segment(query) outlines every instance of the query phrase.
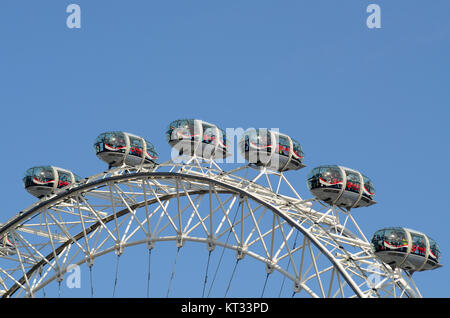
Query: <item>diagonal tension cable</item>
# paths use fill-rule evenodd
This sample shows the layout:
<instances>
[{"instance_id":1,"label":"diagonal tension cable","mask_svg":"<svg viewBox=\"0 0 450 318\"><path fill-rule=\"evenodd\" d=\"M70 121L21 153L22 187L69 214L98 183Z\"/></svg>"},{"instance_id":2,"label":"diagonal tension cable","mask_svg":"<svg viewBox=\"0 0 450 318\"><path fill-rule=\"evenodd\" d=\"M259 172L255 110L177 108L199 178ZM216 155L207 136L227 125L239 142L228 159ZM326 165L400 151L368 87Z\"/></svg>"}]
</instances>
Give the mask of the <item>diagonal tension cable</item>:
<instances>
[{"instance_id":1,"label":"diagonal tension cable","mask_svg":"<svg viewBox=\"0 0 450 318\"><path fill-rule=\"evenodd\" d=\"M176 266L179 253L179 252L181 248L182 247L178 247L177 250L173 266L168 288L166 295L166 299L169 295L169 294L171 287L172 282L174 277L175 271Z\"/></svg>"},{"instance_id":2,"label":"diagonal tension cable","mask_svg":"<svg viewBox=\"0 0 450 318\"><path fill-rule=\"evenodd\" d=\"M91 298L95 297L94 296L93 282L92 275L92 266L94 265L90 265L89 268L90 274L90 278L91 294Z\"/></svg>"},{"instance_id":3,"label":"diagonal tension cable","mask_svg":"<svg viewBox=\"0 0 450 318\"><path fill-rule=\"evenodd\" d=\"M241 259L242 258L237 258L236 262L234 266L233 271L232 273L229 281L228 284L224 297L224 298L226 297L231 285L232 280L235 274L236 269L238 264Z\"/></svg>"},{"instance_id":4,"label":"diagonal tension cable","mask_svg":"<svg viewBox=\"0 0 450 318\"><path fill-rule=\"evenodd\" d=\"M232 222L227 237L225 244L223 247L221 255L215 272L209 289L207 297L209 297L210 294L217 275L219 268L221 264L224 253L226 248L225 247L228 243L230 236L232 232L233 225L235 221L237 215L241 204L241 200L240 200L238 205Z\"/></svg>"},{"instance_id":5,"label":"diagonal tension cable","mask_svg":"<svg viewBox=\"0 0 450 318\"><path fill-rule=\"evenodd\" d=\"M151 253L152 249L149 248L148 267L147 284L147 298L149 297L150 283L151 264Z\"/></svg>"},{"instance_id":6,"label":"diagonal tension cable","mask_svg":"<svg viewBox=\"0 0 450 318\"><path fill-rule=\"evenodd\" d=\"M204 295L207 282L209 269L210 260L212 251L211 249L208 254L207 266L206 267L204 283L203 285L202 298L204 298Z\"/></svg>"},{"instance_id":7,"label":"diagonal tension cable","mask_svg":"<svg viewBox=\"0 0 450 318\"><path fill-rule=\"evenodd\" d=\"M282 291L285 283L286 278L287 277L283 275L283 279L281 287L279 293L278 298L282 297L281 296ZM296 247L297 240L299 231L296 231L296 234L294 244L292 249L293 251ZM288 271L290 266L290 256L288 259L288 263L286 271Z\"/></svg>"},{"instance_id":8,"label":"diagonal tension cable","mask_svg":"<svg viewBox=\"0 0 450 318\"><path fill-rule=\"evenodd\" d=\"M260 298L262 298L264 294L267 283L270 273L267 273L264 284L262 292Z\"/></svg>"},{"instance_id":9,"label":"diagonal tension cable","mask_svg":"<svg viewBox=\"0 0 450 318\"><path fill-rule=\"evenodd\" d=\"M117 254L116 268L115 277L114 285L113 289L113 293L112 297L115 297L115 293L117 284L118 276L119 263L120 259L120 254Z\"/></svg>"}]
</instances>

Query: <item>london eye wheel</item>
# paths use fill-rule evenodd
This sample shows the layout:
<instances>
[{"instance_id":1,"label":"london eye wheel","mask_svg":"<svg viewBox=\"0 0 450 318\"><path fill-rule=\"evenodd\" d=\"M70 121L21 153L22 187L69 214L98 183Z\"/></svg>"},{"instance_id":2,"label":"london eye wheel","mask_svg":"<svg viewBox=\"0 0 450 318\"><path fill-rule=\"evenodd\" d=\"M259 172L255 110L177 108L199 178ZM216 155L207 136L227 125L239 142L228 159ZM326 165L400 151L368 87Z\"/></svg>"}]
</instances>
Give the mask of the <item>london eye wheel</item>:
<instances>
[{"instance_id":1,"label":"london eye wheel","mask_svg":"<svg viewBox=\"0 0 450 318\"><path fill-rule=\"evenodd\" d=\"M251 263L248 273L258 270L264 274L247 297L422 297L411 276L414 271L438 267L438 246L425 235L422 250L409 231L404 231L403 244L394 246L392 231L380 232L371 240L362 232L353 215L353 210L374 204L374 191L369 179L357 171L337 166L324 166L313 169L308 177L308 184L313 197L303 198L288 181L289 171L303 168L303 153L299 144L288 136L270 131L255 130L244 133L239 146L247 162L232 170L224 169L229 150L225 133L214 125L196 120L182 120L171 123L166 137L179 157L164 163L156 164L157 154L151 143L138 136L120 132L110 132L100 135L95 142L96 155L110 166L107 171L83 179L67 170L50 166L29 168L24 178L25 189L40 199L0 227L0 286L2 297L41 297L54 286L59 286L74 265L86 268L90 274L90 294L94 297L96 267L101 259L108 256L117 259L107 265L116 270L111 285L111 296L116 295L117 283L123 273L119 271L119 261L133 248L140 247L140 252L148 254L148 273L142 273L141 284L147 289L143 296L170 297L178 286L180 266L176 261L184 248L193 262L183 275L196 277L196 286L189 280L186 297L227 297L237 293L234 277L244 263ZM174 249L173 263L162 264L168 271L167 286L151 284L159 274L149 267L159 260L151 252L167 248ZM193 246L204 246L202 257L189 250Z\"/></svg>"}]
</instances>

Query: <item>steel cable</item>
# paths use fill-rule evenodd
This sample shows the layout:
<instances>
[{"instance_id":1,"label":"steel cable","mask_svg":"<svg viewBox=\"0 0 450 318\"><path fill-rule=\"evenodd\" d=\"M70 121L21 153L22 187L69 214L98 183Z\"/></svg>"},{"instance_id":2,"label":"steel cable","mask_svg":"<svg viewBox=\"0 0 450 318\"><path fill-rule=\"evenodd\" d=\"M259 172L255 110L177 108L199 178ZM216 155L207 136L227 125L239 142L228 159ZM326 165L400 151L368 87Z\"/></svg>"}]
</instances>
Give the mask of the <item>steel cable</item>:
<instances>
[{"instance_id":1,"label":"steel cable","mask_svg":"<svg viewBox=\"0 0 450 318\"><path fill-rule=\"evenodd\" d=\"M227 237L225 244L223 247L221 255L215 272L208 292L208 296L207 296L208 298L210 294L217 275L219 268L221 264L224 253L226 248L225 247L228 243L236 217L238 213L240 205L241 205L241 201L240 200L237 208L232 222Z\"/></svg>"}]
</instances>

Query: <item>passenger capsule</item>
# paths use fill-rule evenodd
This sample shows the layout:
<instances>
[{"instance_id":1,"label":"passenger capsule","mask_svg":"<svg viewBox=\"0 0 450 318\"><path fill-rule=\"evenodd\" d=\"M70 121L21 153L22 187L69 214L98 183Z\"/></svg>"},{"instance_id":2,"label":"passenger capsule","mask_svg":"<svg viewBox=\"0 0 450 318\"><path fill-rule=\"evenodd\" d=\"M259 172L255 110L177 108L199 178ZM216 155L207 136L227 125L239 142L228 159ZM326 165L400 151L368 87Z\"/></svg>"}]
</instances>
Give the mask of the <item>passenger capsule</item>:
<instances>
[{"instance_id":1,"label":"passenger capsule","mask_svg":"<svg viewBox=\"0 0 450 318\"><path fill-rule=\"evenodd\" d=\"M153 145L148 141L138 136L124 132L112 131L114 132L106 132L99 135L94 142L94 146L97 156L103 161L109 164L109 168L124 165L135 166L145 164L155 165L158 158L158 155Z\"/></svg>"},{"instance_id":2,"label":"passenger capsule","mask_svg":"<svg viewBox=\"0 0 450 318\"><path fill-rule=\"evenodd\" d=\"M374 200L375 190L370 179L359 172L348 168L334 165L325 165L314 168L309 174L307 178L307 184L309 189L315 197L332 205L340 206L348 209L358 207L369 206L376 203Z\"/></svg>"},{"instance_id":3,"label":"passenger capsule","mask_svg":"<svg viewBox=\"0 0 450 318\"><path fill-rule=\"evenodd\" d=\"M166 132L166 137L169 144L182 155L196 156L207 159L218 158L224 158L230 155L227 144L226 133L215 125L198 119L181 119L171 122L167 131Z\"/></svg>"},{"instance_id":4,"label":"passenger capsule","mask_svg":"<svg viewBox=\"0 0 450 318\"><path fill-rule=\"evenodd\" d=\"M243 156L250 164L254 164L260 166L264 166L277 171L297 170L306 166L303 164L304 154L301 146L297 141L286 135L266 129L248 129L243 135L240 141L240 150Z\"/></svg>"},{"instance_id":5,"label":"passenger capsule","mask_svg":"<svg viewBox=\"0 0 450 318\"><path fill-rule=\"evenodd\" d=\"M36 166L38 167L33 167L27 170L23 178L24 187L29 193L36 197L40 198L46 195L53 193L58 189L60 189L74 183L78 182L82 179L70 171L60 168L52 166Z\"/></svg>"},{"instance_id":6,"label":"passenger capsule","mask_svg":"<svg viewBox=\"0 0 450 318\"><path fill-rule=\"evenodd\" d=\"M375 232L371 242L374 250L375 255L385 263L389 265L393 268L399 268L411 271L420 271L434 269L443 265L439 264L440 254L439 247L435 241L426 235L417 231L412 230L400 227L392 227L390 228L384 228Z\"/></svg>"}]
</instances>

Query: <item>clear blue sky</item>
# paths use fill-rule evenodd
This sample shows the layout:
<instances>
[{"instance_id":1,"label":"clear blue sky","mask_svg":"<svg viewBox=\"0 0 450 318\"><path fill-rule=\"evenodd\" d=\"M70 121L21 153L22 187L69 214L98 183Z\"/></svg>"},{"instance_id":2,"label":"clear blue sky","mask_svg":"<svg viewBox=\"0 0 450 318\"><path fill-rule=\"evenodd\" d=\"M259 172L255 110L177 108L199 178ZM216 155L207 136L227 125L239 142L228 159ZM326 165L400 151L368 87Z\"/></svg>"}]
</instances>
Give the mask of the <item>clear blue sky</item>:
<instances>
[{"instance_id":1,"label":"clear blue sky","mask_svg":"<svg viewBox=\"0 0 450 318\"><path fill-rule=\"evenodd\" d=\"M84 177L104 170L106 166L95 157L92 144L97 134L109 130L122 130L144 136L155 145L163 162L169 159L170 149L163 132L170 121L183 117L198 118L215 123L222 128L259 127L278 128L299 141L304 148L307 167L288 176L304 197L311 197L305 186L306 174L319 164L339 164L359 170L373 179L377 193L375 206L354 211L357 220L367 236L384 226L401 225L427 233L441 245L443 269L415 274L415 281L425 297L450 297L450 291L448 183L450 179L449 158L450 80L450 2L446 0L422 1L283 0L171 1L1 0L0 5L0 134L4 140L2 147L1 223L36 201L22 187L21 178L26 168L41 164L51 164L69 169ZM68 29L66 8L71 2L81 6L82 29ZM368 29L366 8L371 2L381 6L382 29Z\"/></svg>"}]
</instances>

